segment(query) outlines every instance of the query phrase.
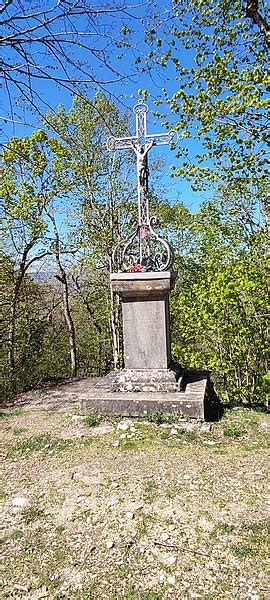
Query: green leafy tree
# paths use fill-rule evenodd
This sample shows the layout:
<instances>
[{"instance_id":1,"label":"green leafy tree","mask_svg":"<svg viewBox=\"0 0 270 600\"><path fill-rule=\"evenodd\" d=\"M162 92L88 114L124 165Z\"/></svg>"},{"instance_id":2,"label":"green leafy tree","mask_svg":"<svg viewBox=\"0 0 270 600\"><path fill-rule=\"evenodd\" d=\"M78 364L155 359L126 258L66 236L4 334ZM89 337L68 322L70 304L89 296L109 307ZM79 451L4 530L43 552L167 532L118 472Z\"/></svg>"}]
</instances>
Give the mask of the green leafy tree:
<instances>
[{"instance_id":1,"label":"green leafy tree","mask_svg":"<svg viewBox=\"0 0 270 600\"><path fill-rule=\"evenodd\" d=\"M92 302L89 293L91 286L86 280L91 281L102 268L105 278L102 283L106 293L101 293L103 309L108 312L106 330L109 325L115 367L119 366L120 342L119 334L120 315L119 299L114 295L110 286L109 275L112 270L112 255L114 247L127 234L127 225L136 209L134 183L130 177L130 163L135 158L127 152L125 156L111 155L106 148L106 141L109 136L126 134L129 127L129 120L127 116L120 113L119 109L102 94L98 92L92 101L81 97L75 97L71 108L67 113L61 105L56 113L47 115L46 120L53 132L57 132L59 138L69 154L68 169L72 182L72 190L69 209L69 223L70 239L80 250L80 257L73 274L77 292L84 303L86 298L88 314L95 311L95 293ZM101 336L96 327L95 335Z\"/></svg>"},{"instance_id":2,"label":"green leafy tree","mask_svg":"<svg viewBox=\"0 0 270 600\"><path fill-rule=\"evenodd\" d=\"M2 293L1 320L2 356L2 373L1 388L3 400L22 390L30 387L47 379L67 376L67 363L68 347L61 307L61 296L50 274L50 270L45 274L43 262L34 264L35 272L31 270L24 275L17 298L14 343L13 349L14 359L14 370L10 370L8 350L11 300L14 292L14 279L17 275L15 265L6 257L1 264L1 274L3 278Z\"/></svg>"},{"instance_id":3,"label":"green leafy tree","mask_svg":"<svg viewBox=\"0 0 270 600\"><path fill-rule=\"evenodd\" d=\"M55 166L59 159L64 160L65 153L55 141L50 139L44 131L38 130L29 137L21 138L12 138L3 152L3 167L1 187L1 195L3 199L3 220L5 239L5 251L10 269L12 268L12 278L13 284L9 291L10 296L9 313L7 328L8 332L8 361L11 379L16 371L15 352L15 341L18 301L25 276L36 263L50 254L47 244L48 224L46 216L46 210L53 200L66 190L66 185L62 176L58 174Z\"/></svg>"},{"instance_id":4,"label":"green leafy tree","mask_svg":"<svg viewBox=\"0 0 270 600\"><path fill-rule=\"evenodd\" d=\"M177 358L183 366L210 369L213 373L221 395L226 399L242 401L264 401L264 379L267 367L266 361L267 343L266 335L267 299L265 264L263 258L266 242L265 228L261 226L247 230L245 222L223 210L220 201L212 201L204 204L198 214L193 216L188 227L190 234L190 251L187 256L179 257L179 279L172 303L174 350Z\"/></svg>"},{"instance_id":5,"label":"green leafy tree","mask_svg":"<svg viewBox=\"0 0 270 600\"><path fill-rule=\"evenodd\" d=\"M156 64L165 72L169 68L175 71L175 78L179 88L170 94L164 86L163 95L155 103L166 106L164 112L156 112L168 124L168 109L172 112L175 128L178 132L179 142L178 162L173 171L175 175L187 178L196 189L231 181L234 185L247 180L255 186L259 186L266 176L267 106L266 88L267 78L265 67L266 53L265 40L251 23L246 14L247 4L244 0L191 0L183 7L183 3L175 2L173 12L167 24L152 21L146 40L153 46L147 59L154 70ZM198 149L194 154L192 140L196 141Z\"/></svg>"}]
</instances>

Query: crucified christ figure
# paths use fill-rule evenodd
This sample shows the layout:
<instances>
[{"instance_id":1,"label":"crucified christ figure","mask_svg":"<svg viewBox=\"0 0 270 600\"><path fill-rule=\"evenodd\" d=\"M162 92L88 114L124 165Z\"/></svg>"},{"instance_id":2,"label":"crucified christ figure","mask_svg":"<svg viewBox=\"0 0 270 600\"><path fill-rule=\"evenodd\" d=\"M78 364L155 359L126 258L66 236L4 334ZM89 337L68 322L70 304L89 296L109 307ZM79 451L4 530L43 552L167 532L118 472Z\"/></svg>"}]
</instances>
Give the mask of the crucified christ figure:
<instances>
[{"instance_id":1,"label":"crucified christ figure","mask_svg":"<svg viewBox=\"0 0 270 600\"><path fill-rule=\"evenodd\" d=\"M148 161L147 156L149 151L156 142L152 139L151 142L145 144L145 146L131 142L131 144L136 154L137 158L137 168L138 178L140 186L146 190L148 189Z\"/></svg>"}]
</instances>

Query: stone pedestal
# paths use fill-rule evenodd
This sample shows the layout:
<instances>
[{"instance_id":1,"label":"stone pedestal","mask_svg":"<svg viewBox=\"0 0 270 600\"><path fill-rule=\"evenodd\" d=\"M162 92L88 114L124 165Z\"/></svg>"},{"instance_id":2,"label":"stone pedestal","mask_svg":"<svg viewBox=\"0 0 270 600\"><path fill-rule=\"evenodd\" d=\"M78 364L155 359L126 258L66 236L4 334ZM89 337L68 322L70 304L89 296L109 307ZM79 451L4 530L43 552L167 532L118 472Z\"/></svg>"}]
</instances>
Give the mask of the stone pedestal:
<instances>
[{"instance_id":1,"label":"stone pedestal","mask_svg":"<svg viewBox=\"0 0 270 600\"><path fill-rule=\"evenodd\" d=\"M111 372L94 386L91 393L81 401L82 413L95 412L106 415L139 416L161 412L165 415L174 415L179 417L203 421L209 413L211 402L209 391L210 385L208 375L201 372L190 378L171 360L169 309L169 293L175 280L171 272L139 272L137 273L119 273L111 275L112 289L120 295L122 300L124 348L124 369L120 372Z\"/></svg>"},{"instance_id":2,"label":"stone pedestal","mask_svg":"<svg viewBox=\"0 0 270 600\"><path fill-rule=\"evenodd\" d=\"M112 289L122 297L124 348L124 363L126 369L167 369L171 362L169 311L169 302L168 297L172 284L171 272L152 272L150 273L127 273L111 274Z\"/></svg>"}]
</instances>

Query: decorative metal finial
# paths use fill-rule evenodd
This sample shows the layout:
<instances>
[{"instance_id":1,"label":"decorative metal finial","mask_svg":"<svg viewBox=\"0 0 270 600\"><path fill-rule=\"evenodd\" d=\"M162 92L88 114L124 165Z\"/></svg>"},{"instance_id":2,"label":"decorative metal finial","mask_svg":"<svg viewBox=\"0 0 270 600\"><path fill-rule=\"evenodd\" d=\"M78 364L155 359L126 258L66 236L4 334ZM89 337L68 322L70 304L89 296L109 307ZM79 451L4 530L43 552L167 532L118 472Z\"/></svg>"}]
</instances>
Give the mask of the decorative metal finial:
<instances>
[{"instance_id":1,"label":"decorative metal finial","mask_svg":"<svg viewBox=\"0 0 270 600\"><path fill-rule=\"evenodd\" d=\"M137 158L138 215L138 222L135 230L128 239L119 243L113 253L113 264L116 269L122 271L163 271L169 268L173 259L173 251L168 241L162 238L155 232L154 226L158 222L154 216L150 217L149 210L149 195L148 180L149 176L148 163L148 154L152 147L160 145L171 144L174 136L174 132L158 134L147 134L147 121L148 105L141 99L135 106L133 110L136 116L136 135L128 137L117 137L112 136L107 139L107 146L108 150L113 151L120 149L133 149Z\"/></svg>"}]
</instances>

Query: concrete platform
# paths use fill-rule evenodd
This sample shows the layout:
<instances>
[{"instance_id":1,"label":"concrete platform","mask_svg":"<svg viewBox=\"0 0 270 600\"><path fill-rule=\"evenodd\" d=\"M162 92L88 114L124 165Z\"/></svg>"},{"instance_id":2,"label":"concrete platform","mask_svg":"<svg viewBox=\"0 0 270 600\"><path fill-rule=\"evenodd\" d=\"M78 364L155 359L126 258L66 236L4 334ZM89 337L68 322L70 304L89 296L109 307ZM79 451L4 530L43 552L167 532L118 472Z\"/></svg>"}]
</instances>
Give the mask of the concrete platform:
<instances>
[{"instance_id":1,"label":"concrete platform","mask_svg":"<svg viewBox=\"0 0 270 600\"><path fill-rule=\"evenodd\" d=\"M87 414L93 412L103 415L142 417L150 414L161 413L165 416L175 416L187 419L193 419L201 421L218 420L218 405L215 398L211 395L211 383L207 375L200 373L191 380L187 382L183 391L173 392L122 392L112 391L112 383L116 373L111 373L97 383L90 391L89 395L85 396L80 402L80 409L82 414Z\"/></svg>"}]
</instances>

